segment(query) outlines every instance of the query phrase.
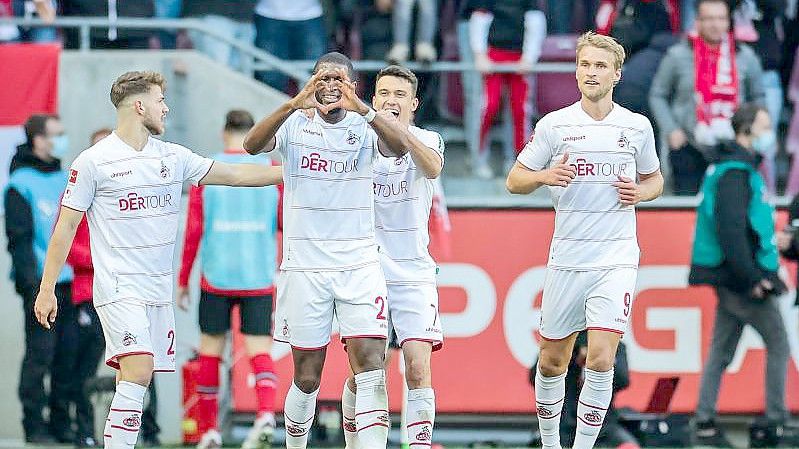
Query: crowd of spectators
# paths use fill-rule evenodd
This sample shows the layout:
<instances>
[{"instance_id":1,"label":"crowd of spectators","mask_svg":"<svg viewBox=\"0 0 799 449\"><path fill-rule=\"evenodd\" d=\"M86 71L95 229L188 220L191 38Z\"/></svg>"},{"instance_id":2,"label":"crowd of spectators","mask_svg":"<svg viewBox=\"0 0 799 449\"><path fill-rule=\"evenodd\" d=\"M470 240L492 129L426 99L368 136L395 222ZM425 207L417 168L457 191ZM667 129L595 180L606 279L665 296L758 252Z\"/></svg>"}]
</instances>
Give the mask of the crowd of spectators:
<instances>
[{"instance_id":1,"label":"crowd of spectators","mask_svg":"<svg viewBox=\"0 0 799 449\"><path fill-rule=\"evenodd\" d=\"M799 126L790 113L799 97L794 64L799 35L798 0L719 0L708 6L697 0L529 0L523 1L497 0L253 0L226 2L215 0L144 0L133 2L98 0L0 0L0 16L38 16L48 23L57 15L120 18L197 18L228 39L248 43L285 60L313 60L328 50L340 50L355 59L431 63L438 60L457 60L466 47L483 79L484 86L479 149L471 165L477 176L490 179L499 168L490 166L491 130L505 98L509 99L514 149L519 152L535 120L549 110L540 106L540 92L563 92L564 105L572 99L570 91L533 74L535 63L552 61L547 56L587 28L616 37L627 50L627 60L616 98L621 105L649 116L661 138L661 156L675 195L695 195L708 162L708 153L719 138L732 138L729 119L739 103L754 101L767 108L778 139L763 152L760 169L771 192L799 193L799 158L792 157L799 149ZM91 29L91 45L95 48L194 48L237 70L247 71L252 60L221 39L198 32L138 30L112 27ZM464 93L447 86L458 83L457 75L423 75L420 81L423 104L416 119L423 121L439 118L461 120ZM19 27L0 24L0 41L62 42L67 49L79 46L78 30L47 27ZM259 71L256 78L277 89L291 93L297 86L279 71ZM495 63L518 65L515 73L495 73ZM468 39L458 35L458 24L468 25ZM361 86L370 86L368 73L363 75ZM505 167L515 155L506 154Z\"/></svg>"}]
</instances>

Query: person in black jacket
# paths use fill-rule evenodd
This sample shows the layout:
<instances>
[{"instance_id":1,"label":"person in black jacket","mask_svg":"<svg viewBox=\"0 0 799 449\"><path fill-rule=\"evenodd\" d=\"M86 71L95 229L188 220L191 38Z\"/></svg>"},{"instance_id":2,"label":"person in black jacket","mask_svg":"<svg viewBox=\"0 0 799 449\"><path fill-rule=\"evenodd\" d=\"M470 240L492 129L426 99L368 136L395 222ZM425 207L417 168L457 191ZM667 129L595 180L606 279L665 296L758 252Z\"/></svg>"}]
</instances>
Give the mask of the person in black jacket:
<instances>
[{"instance_id":1,"label":"person in black jacket","mask_svg":"<svg viewBox=\"0 0 799 449\"><path fill-rule=\"evenodd\" d=\"M670 47L678 42L678 38L670 32L662 32L654 35L646 47L638 51L627 60L622 68L622 78L614 90L614 100L621 106L644 115L652 122L655 136L659 135L657 124L651 111L649 105L648 97L652 82L661 61Z\"/></svg>"},{"instance_id":2,"label":"person in black jacket","mask_svg":"<svg viewBox=\"0 0 799 449\"><path fill-rule=\"evenodd\" d=\"M61 321L52 332L38 325L33 313L34 302L41 277L44 254L57 213L60 197L67 180L54 153L64 149L63 128L58 118L52 115L32 115L25 124L27 142L20 146L12 160L9 186L4 196L5 206L5 226L12 263L12 277L17 293L22 297L25 323L25 355L22 363L18 391L23 410L23 425L26 441L33 443L74 443L69 410L72 388L72 363L76 349L75 309L71 302L72 270L63 270L56 288ZM44 377L50 373L50 397L44 389ZM43 411L49 400L49 427L43 416Z\"/></svg>"},{"instance_id":3,"label":"person in black jacket","mask_svg":"<svg viewBox=\"0 0 799 449\"><path fill-rule=\"evenodd\" d=\"M765 197L765 183L755 169L759 161L757 152L770 143L772 130L768 114L763 107L749 103L741 106L730 120L737 139L720 145L712 167L708 169L701 191L703 199L697 209L697 223L689 281L691 285L704 284L714 286L718 299L711 345L702 376L696 413L695 436L697 445L715 447L732 447L715 421L717 401L722 373L732 360L744 327L750 324L764 340L767 350L766 373L766 429L776 437L782 434L787 412L785 401L785 383L789 349L785 326L775 297L786 290L777 274L778 261L774 238L773 207Z\"/></svg>"}]
</instances>

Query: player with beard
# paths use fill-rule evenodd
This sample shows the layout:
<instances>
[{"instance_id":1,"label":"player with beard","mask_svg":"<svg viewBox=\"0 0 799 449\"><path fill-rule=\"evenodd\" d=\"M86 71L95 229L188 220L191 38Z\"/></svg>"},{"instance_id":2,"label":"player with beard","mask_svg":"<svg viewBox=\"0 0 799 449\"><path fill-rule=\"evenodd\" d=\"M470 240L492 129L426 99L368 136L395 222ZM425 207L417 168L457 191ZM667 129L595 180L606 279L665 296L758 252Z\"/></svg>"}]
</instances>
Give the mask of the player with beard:
<instances>
[{"instance_id":1,"label":"player with beard","mask_svg":"<svg viewBox=\"0 0 799 449\"><path fill-rule=\"evenodd\" d=\"M436 265L428 251L428 222L434 191L434 181L440 174L443 167L444 144L440 134L410 125L419 103L416 93L418 81L413 72L401 66L391 65L378 72L372 103L377 110L389 112L409 134L409 145L400 157L379 156L375 164L374 180L376 237L380 247L381 263L386 278L391 322L405 359L405 377L407 385L407 416L404 430L411 445L431 445L435 413L435 399L432 387L430 360L432 351L441 347L443 338L438 310L438 298L435 279ZM354 431L356 392L355 380L351 376L344 385L342 396L343 425L347 449L362 447Z\"/></svg>"},{"instance_id":2,"label":"player with beard","mask_svg":"<svg viewBox=\"0 0 799 449\"><path fill-rule=\"evenodd\" d=\"M153 138L165 131L164 119L169 110L164 99L165 80L161 74L153 72L127 72L119 77L112 86L110 96L117 111L117 124L114 132L80 154L71 167L59 217L47 251L43 276L34 309L37 320L48 330L58 314L54 288L59 272L65 261L77 228L85 213L88 219L94 270L93 300L106 340L106 363L117 370L117 384L104 431L105 447L115 449L134 448L139 433L144 395L154 371L175 371L175 333L173 306L173 256L184 180L205 185L256 186L274 185L282 181L282 168L252 164L230 164L199 156L183 146Z\"/></svg>"},{"instance_id":3,"label":"player with beard","mask_svg":"<svg viewBox=\"0 0 799 449\"><path fill-rule=\"evenodd\" d=\"M346 342L349 360L359 392L355 405L358 436L366 449L385 448L389 425L383 364L388 312L385 280L381 269L374 227L373 162L382 151L393 156L408 147L408 137L390 112L377 113L356 96L351 61L345 55L333 52L317 59L311 78L298 94L262 120L248 134L243 146L252 154L276 150L281 153L285 173L283 218L283 259L277 281L277 299L274 340L291 343L294 368L293 381L285 400L286 448L305 448L313 418L327 346L330 340L334 313L339 322L341 339Z\"/></svg>"},{"instance_id":4,"label":"player with beard","mask_svg":"<svg viewBox=\"0 0 799 449\"><path fill-rule=\"evenodd\" d=\"M540 328L542 339L535 385L538 420L544 449L560 449L559 424L565 389L564 381L577 332L588 329L588 344L584 383L577 406L577 426L573 449L589 449L593 447L611 400L614 360L619 341L627 327L635 288L639 254L636 232L635 204L654 199L662 193L663 182L650 120L613 103L613 88L620 79L625 50L613 39L588 32L579 38L576 49L576 78L582 99L572 105L546 115L536 125L534 135L520 154L507 179L507 188L511 193L527 194L544 185L549 186L556 212L555 223L543 293Z\"/></svg>"}]
</instances>

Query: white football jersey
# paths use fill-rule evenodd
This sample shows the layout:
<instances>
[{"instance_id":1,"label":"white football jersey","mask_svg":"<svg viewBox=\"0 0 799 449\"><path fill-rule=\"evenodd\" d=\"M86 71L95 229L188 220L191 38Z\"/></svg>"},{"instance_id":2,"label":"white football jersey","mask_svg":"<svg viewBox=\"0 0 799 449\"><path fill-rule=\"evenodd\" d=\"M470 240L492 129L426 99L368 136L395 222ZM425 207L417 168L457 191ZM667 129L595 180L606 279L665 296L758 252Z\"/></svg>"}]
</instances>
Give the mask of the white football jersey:
<instances>
[{"instance_id":1,"label":"white football jersey","mask_svg":"<svg viewBox=\"0 0 799 449\"><path fill-rule=\"evenodd\" d=\"M350 270L379 262L374 232L373 170L372 165L377 149L377 136L361 115L349 111L344 119L335 124L327 123L315 113L313 118L308 118L303 111L296 111L280 127L276 136L276 149L282 154L284 175L283 230L283 255L281 270L330 271Z\"/></svg>"},{"instance_id":2,"label":"white football jersey","mask_svg":"<svg viewBox=\"0 0 799 449\"><path fill-rule=\"evenodd\" d=\"M638 267L640 250L637 242L635 208L620 204L617 189L612 185L620 175L636 180L637 174L652 174L660 168L652 127L648 119L614 103L612 111L601 121L594 120L583 110L579 102L546 115L536 124L535 132L518 157L518 161L529 169L538 171L558 164L565 152L569 153L568 162L578 172L568 187L549 187L556 212L554 233L547 266L558 269L577 270L609 269L619 267Z\"/></svg>"},{"instance_id":3,"label":"white football jersey","mask_svg":"<svg viewBox=\"0 0 799 449\"><path fill-rule=\"evenodd\" d=\"M75 210L86 212L91 236L90 242L94 269L93 298L95 307L123 299L136 300L151 304L171 304L173 297L173 257L184 181L189 180L196 184L208 173L214 161L194 153L182 146L150 137L141 151L136 151L113 133L79 155L71 166L62 205Z\"/></svg>"},{"instance_id":4,"label":"white football jersey","mask_svg":"<svg viewBox=\"0 0 799 449\"><path fill-rule=\"evenodd\" d=\"M429 179L416 167L410 153L399 158L379 156L375 165L374 187L375 203L375 225L377 241L381 252L386 256L381 258L387 284L404 283L435 283L436 265L428 251L429 236L428 229L428 222L434 191L434 180ZM443 159L444 145L443 140L438 133L411 126L409 131L427 146L434 149Z\"/></svg>"}]
</instances>

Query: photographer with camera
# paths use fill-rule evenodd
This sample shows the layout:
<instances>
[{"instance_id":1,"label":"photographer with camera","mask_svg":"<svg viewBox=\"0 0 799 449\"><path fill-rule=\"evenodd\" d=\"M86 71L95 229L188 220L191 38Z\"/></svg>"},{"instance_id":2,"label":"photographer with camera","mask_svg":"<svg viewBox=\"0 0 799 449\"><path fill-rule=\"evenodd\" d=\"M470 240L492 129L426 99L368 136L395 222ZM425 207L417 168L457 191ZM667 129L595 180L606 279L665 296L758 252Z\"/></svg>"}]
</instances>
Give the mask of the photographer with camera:
<instances>
[{"instance_id":1,"label":"photographer with camera","mask_svg":"<svg viewBox=\"0 0 799 449\"><path fill-rule=\"evenodd\" d=\"M775 244L774 206L768 201L765 182L757 171L760 150L773 143L773 131L768 113L762 106L744 103L731 118L736 140L720 144L713 164L708 170L701 188L702 199L698 207L689 283L693 285L704 284L714 286L718 299L711 346L702 376L695 425L696 444L714 447L731 447L722 430L715 424L716 406L722 374L733 357L743 329L748 323L757 331L765 343L767 352L766 371L766 429L776 438L781 435L787 414L785 402L785 383L789 348L784 323L775 298L787 289L778 276L778 253Z\"/></svg>"}]
</instances>

